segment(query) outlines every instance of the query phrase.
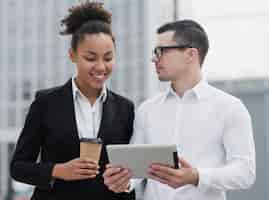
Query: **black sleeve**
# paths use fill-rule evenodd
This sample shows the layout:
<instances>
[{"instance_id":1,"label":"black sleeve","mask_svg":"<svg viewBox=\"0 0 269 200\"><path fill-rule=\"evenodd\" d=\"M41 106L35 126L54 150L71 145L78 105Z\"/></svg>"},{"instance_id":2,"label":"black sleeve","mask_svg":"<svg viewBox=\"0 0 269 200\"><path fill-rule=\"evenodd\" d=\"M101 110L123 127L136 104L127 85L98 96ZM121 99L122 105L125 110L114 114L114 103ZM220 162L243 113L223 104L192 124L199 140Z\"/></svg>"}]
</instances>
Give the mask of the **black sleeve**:
<instances>
[{"instance_id":1,"label":"black sleeve","mask_svg":"<svg viewBox=\"0 0 269 200\"><path fill-rule=\"evenodd\" d=\"M41 109L42 107L41 103L37 98L31 105L28 113L26 117L25 123L17 143L16 147L10 166L10 171L11 177L18 181L33 185L42 188L50 188L50 184L52 176L52 171L55 163L37 163L37 159L41 148L42 142L42 119L41 115L42 113Z\"/></svg>"},{"instance_id":2,"label":"black sleeve","mask_svg":"<svg viewBox=\"0 0 269 200\"><path fill-rule=\"evenodd\" d=\"M135 111L134 113L134 105L131 101L130 106L130 112L129 117L129 121L128 125L129 123L128 130L129 140L130 140L133 134L133 126L135 113L134 115Z\"/></svg>"}]
</instances>

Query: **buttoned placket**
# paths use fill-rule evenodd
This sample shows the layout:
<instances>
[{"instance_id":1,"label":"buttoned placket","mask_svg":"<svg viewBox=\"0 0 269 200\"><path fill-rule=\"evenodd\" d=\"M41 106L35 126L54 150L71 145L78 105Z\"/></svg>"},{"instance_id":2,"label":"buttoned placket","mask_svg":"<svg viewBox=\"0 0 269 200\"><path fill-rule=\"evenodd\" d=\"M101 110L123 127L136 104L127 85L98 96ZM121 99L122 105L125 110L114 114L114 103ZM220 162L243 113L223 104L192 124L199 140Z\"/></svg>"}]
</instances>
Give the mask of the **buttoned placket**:
<instances>
[{"instance_id":1,"label":"buttoned placket","mask_svg":"<svg viewBox=\"0 0 269 200\"><path fill-rule=\"evenodd\" d=\"M92 109L92 132L94 137L97 137L97 133L95 125L95 120L96 110L96 106L94 103L94 107Z\"/></svg>"},{"instance_id":2,"label":"buttoned placket","mask_svg":"<svg viewBox=\"0 0 269 200\"><path fill-rule=\"evenodd\" d=\"M83 125L83 127L88 127L87 130L91 130L92 131L91 135L94 137L97 137L96 122L95 123L96 115L96 111L98 104L98 98L95 102L94 105L91 105L88 99L83 95L81 95L82 99L81 100L85 103L82 105L88 105L84 108L87 109L81 112L83 121L81 122ZM81 132L80 137L84 137L88 138L89 136L89 134ZM82 113L89 112L92 114L90 115L86 115ZM89 124L91 124L91 127L89 127ZM79 107L83 109L81 106Z\"/></svg>"},{"instance_id":3,"label":"buttoned placket","mask_svg":"<svg viewBox=\"0 0 269 200\"><path fill-rule=\"evenodd\" d=\"M173 141L175 141L177 147L177 151L179 156L181 155L182 151L180 143L181 143L180 136L180 134L182 126L182 109L183 99L177 96L175 96L176 110L176 116L173 133Z\"/></svg>"},{"instance_id":4,"label":"buttoned placket","mask_svg":"<svg viewBox=\"0 0 269 200\"><path fill-rule=\"evenodd\" d=\"M99 99L98 97L93 105L89 104L91 103L89 101L88 104L90 109L91 115L90 114L91 118L91 120L89 118L85 123L89 123L91 121L92 124L91 128L93 137L97 137L96 121L95 118L96 120L97 109L99 101Z\"/></svg>"},{"instance_id":5,"label":"buttoned placket","mask_svg":"<svg viewBox=\"0 0 269 200\"><path fill-rule=\"evenodd\" d=\"M173 141L175 141L177 148L178 156L183 157L184 157L184 151L182 148L181 141L182 143L182 135L181 135L183 130L184 116L183 111L184 113L184 105L185 105L191 101L193 101L193 95L195 95L192 90L190 90L186 92L185 93L182 97L179 97L175 92L174 94L175 98L176 110L176 116L174 128L173 133Z\"/></svg>"}]
</instances>

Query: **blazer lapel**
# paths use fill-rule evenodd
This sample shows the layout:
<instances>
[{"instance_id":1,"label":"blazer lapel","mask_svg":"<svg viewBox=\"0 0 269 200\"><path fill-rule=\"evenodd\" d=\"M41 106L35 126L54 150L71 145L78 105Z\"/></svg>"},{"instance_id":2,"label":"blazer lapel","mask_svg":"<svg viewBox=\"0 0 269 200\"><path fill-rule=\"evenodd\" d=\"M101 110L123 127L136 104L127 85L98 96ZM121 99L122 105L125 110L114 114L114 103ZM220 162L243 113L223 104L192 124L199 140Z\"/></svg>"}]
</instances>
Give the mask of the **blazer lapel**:
<instances>
[{"instance_id":1,"label":"blazer lapel","mask_svg":"<svg viewBox=\"0 0 269 200\"><path fill-rule=\"evenodd\" d=\"M73 98L72 89L72 83L71 78L63 87L63 95L61 95L65 98L62 100L63 104L63 114L62 114L65 119L65 123L66 129L71 130L70 133L73 141L77 144L79 144L79 137L78 132L75 115ZM103 107L102 115L98 136L99 137L106 141L106 134L111 131L107 130L113 126L112 123L116 116L116 107L113 94L108 90L107 97L106 101L104 102ZM77 149L79 152L79 145L77 145L78 149Z\"/></svg>"},{"instance_id":2,"label":"blazer lapel","mask_svg":"<svg viewBox=\"0 0 269 200\"><path fill-rule=\"evenodd\" d=\"M62 115L65 120L65 124L63 124L66 128L64 129L69 130L71 135L69 137L71 136L72 141L74 141L77 147L77 151L79 152L79 138L77 126L76 122L74 106L72 90L72 83L71 79L63 86L63 90L62 97L63 97L62 102L63 106Z\"/></svg>"},{"instance_id":3,"label":"blazer lapel","mask_svg":"<svg viewBox=\"0 0 269 200\"><path fill-rule=\"evenodd\" d=\"M102 117L98 134L98 137L105 139L107 133L109 132L108 127L113 127L112 125L114 118L115 120L116 114L116 108L114 100L114 96L108 89L107 98L103 105Z\"/></svg>"}]
</instances>

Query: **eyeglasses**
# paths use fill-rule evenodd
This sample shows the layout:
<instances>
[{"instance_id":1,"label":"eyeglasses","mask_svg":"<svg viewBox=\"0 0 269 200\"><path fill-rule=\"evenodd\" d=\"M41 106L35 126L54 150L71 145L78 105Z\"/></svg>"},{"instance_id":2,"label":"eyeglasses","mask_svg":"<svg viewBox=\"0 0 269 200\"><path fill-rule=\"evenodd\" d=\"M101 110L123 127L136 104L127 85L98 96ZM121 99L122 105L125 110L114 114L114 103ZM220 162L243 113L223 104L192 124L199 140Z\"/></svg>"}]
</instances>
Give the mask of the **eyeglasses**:
<instances>
[{"instance_id":1,"label":"eyeglasses","mask_svg":"<svg viewBox=\"0 0 269 200\"><path fill-rule=\"evenodd\" d=\"M172 45L170 46L158 46L154 48L153 53L153 57L154 55L157 59L161 59L160 58L162 55L164 51L164 50L169 49L179 49L192 48L192 46L188 45Z\"/></svg>"}]
</instances>

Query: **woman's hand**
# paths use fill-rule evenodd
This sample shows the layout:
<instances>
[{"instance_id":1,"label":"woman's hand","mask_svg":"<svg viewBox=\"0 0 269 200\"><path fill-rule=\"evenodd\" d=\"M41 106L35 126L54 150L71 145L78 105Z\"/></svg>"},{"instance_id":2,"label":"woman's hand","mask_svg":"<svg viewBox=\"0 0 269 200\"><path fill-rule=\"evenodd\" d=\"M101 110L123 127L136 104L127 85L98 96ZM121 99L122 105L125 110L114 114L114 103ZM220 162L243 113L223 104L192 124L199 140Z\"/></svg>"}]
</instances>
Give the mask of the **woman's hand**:
<instances>
[{"instance_id":1,"label":"woman's hand","mask_svg":"<svg viewBox=\"0 0 269 200\"><path fill-rule=\"evenodd\" d=\"M110 165L109 163L106 167L106 169L103 175L104 181L104 183L109 189L110 190L116 193L127 192L130 186L131 171L127 169Z\"/></svg>"},{"instance_id":2,"label":"woman's hand","mask_svg":"<svg viewBox=\"0 0 269 200\"><path fill-rule=\"evenodd\" d=\"M57 164L54 166L52 174L53 178L56 178L61 179L66 181L79 180L90 179L95 178L99 171L98 172L99 167L97 163L88 159L77 158L65 163Z\"/></svg>"}]
</instances>

